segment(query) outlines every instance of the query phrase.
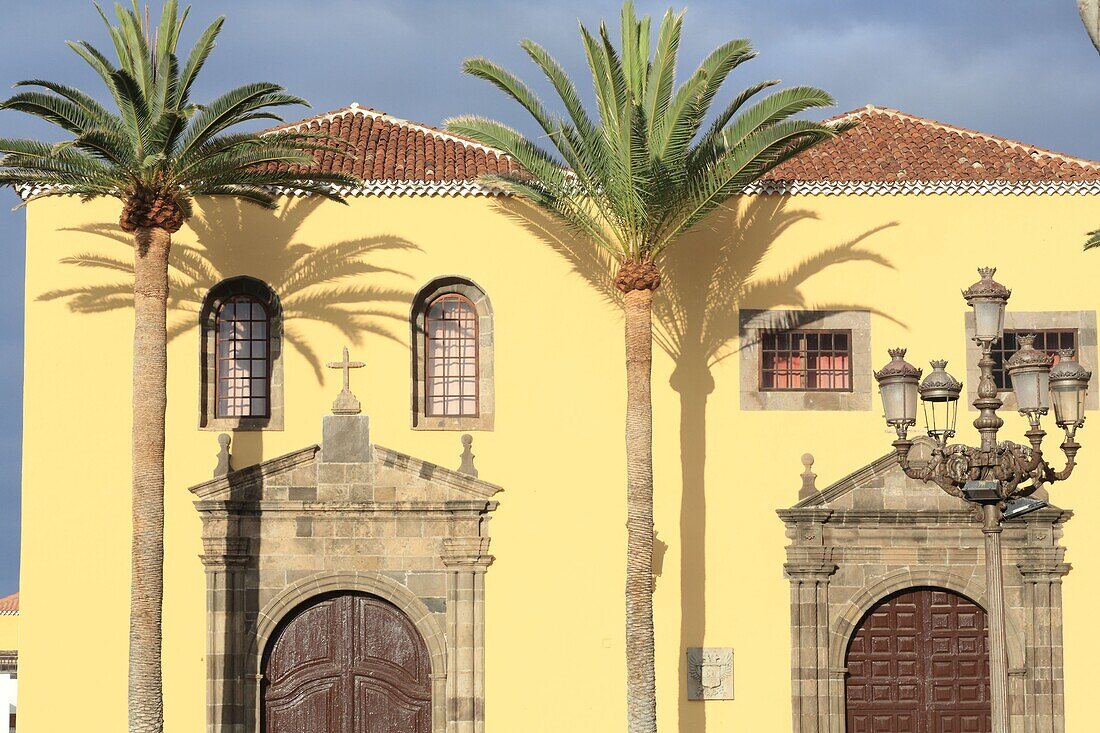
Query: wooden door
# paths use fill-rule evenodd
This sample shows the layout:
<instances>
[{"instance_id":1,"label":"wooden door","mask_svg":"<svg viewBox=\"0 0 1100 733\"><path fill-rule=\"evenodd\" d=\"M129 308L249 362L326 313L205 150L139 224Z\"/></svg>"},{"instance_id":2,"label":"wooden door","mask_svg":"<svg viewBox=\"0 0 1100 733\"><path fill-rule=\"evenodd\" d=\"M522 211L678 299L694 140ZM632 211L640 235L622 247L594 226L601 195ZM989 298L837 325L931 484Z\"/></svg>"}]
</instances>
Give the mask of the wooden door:
<instances>
[{"instance_id":1,"label":"wooden door","mask_svg":"<svg viewBox=\"0 0 1100 733\"><path fill-rule=\"evenodd\" d=\"M363 594L343 594L323 598L296 611L281 627L271 643L264 666L263 697L264 730L268 733L431 733L430 661L423 639L405 614L388 602Z\"/></svg>"},{"instance_id":2,"label":"wooden door","mask_svg":"<svg viewBox=\"0 0 1100 733\"><path fill-rule=\"evenodd\" d=\"M985 610L960 595L940 589L920 588L906 590L883 600L865 616L850 642L847 659L848 676L846 690L848 733L991 733L991 717L986 620Z\"/></svg>"}]
</instances>

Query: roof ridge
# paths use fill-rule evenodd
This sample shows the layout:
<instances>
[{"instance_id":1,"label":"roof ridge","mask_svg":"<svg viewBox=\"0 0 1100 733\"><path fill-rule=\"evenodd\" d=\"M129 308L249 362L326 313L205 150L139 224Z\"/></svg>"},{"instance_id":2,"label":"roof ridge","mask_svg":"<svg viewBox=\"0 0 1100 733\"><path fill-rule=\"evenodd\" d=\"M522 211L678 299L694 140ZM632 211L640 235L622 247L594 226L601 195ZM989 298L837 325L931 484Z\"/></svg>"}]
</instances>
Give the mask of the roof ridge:
<instances>
[{"instance_id":1,"label":"roof ridge","mask_svg":"<svg viewBox=\"0 0 1100 733\"><path fill-rule=\"evenodd\" d=\"M433 126L395 116L380 110L363 106L356 102L352 102L344 107L297 121L278 126L263 132L271 132L298 129L314 122L330 121L349 114L354 114L371 117L375 119L382 120L401 127L413 129L447 140L459 143L494 154L500 157L511 158L507 153L497 148L491 147L470 138L454 134Z\"/></svg>"},{"instance_id":2,"label":"roof ridge","mask_svg":"<svg viewBox=\"0 0 1100 733\"><path fill-rule=\"evenodd\" d=\"M894 108L868 104L861 107L828 119L825 123L835 123L855 117L876 114L900 118L945 131L978 138L997 144L1041 154L1100 171L1100 162L1052 150L1014 139L980 131L905 112Z\"/></svg>"}]
</instances>

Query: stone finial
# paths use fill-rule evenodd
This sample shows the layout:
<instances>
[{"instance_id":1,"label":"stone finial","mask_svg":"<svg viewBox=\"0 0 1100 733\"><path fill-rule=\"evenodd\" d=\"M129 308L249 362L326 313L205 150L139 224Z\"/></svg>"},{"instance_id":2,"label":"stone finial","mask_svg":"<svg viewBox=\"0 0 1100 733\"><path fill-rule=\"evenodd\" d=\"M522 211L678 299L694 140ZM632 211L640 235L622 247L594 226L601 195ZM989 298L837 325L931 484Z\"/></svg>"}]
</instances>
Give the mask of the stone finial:
<instances>
[{"instance_id":1,"label":"stone finial","mask_svg":"<svg viewBox=\"0 0 1100 733\"><path fill-rule=\"evenodd\" d=\"M461 436L461 440L463 447L463 451L461 455L461 464L457 472L465 474L475 478L479 475L474 463L475 456L472 452L472 446L473 436L469 434L465 434Z\"/></svg>"},{"instance_id":2,"label":"stone finial","mask_svg":"<svg viewBox=\"0 0 1100 733\"><path fill-rule=\"evenodd\" d=\"M217 458L217 464L213 473L214 478L224 477L233 471L230 451L231 435L223 433L218 436L218 441L220 446Z\"/></svg>"},{"instance_id":3,"label":"stone finial","mask_svg":"<svg viewBox=\"0 0 1100 733\"><path fill-rule=\"evenodd\" d=\"M802 456L801 461L804 466L804 470L801 475L802 481L802 486L797 497L801 501L817 494L816 481L817 476L812 470L814 459L812 454L807 453Z\"/></svg>"},{"instance_id":4,"label":"stone finial","mask_svg":"<svg viewBox=\"0 0 1100 733\"><path fill-rule=\"evenodd\" d=\"M348 348L344 346L343 351L343 359L339 362L328 362L327 367L335 369L343 369L343 380L342 389L332 405L332 413L338 415L355 415L360 414L361 410L360 402L350 390L350 369L365 367L365 362L350 361Z\"/></svg>"}]
</instances>

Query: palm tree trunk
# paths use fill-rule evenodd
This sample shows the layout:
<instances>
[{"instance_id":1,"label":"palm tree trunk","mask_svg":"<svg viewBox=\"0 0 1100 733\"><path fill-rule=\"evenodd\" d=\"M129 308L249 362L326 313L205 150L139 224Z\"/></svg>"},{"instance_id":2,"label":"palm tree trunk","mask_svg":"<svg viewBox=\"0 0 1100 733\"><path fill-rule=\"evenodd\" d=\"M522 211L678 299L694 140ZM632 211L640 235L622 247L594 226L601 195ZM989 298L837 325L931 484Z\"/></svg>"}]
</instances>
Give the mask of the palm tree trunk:
<instances>
[{"instance_id":1,"label":"palm tree trunk","mask_svg":"<svg viewBox=\"0 0 1100 733\"><path fill-rule=\"evenodd\" d=\"M628 544L626 599L626 649L628 676L628 733L656 733L652 556L654 537L653 506L651 376L652 356L652 289L631 289L624 294L627 389L627 408L626 421Z\"/></svg>"},{"instance_id":2,"label":"palm tree trunk","mask_svg":"<svg viewBox=\"0 0 1100 733\"><path fill-rule=\"evenodd\" d=\"M135 230L133 391L131 608L129 643L129 728L131 733L160 733L163 726L163 709L161 671L161 626L163 589L164 477L167 347L166 318L168 287L168 256L171 243L171 234L163 228L148 227Z\"/></svg>"}]
</instances>

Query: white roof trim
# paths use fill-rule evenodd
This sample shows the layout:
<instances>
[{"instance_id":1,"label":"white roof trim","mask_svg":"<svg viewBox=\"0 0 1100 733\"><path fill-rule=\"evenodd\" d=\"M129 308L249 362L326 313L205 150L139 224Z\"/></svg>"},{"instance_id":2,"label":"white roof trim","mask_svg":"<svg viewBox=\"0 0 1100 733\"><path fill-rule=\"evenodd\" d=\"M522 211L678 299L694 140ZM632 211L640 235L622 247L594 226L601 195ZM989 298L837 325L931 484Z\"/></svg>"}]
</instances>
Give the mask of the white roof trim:
<instances>
[{"instance_id":1,"label":"white roof trim","mask_svg":"<svg viewBox=\"0 0 1100 733\"><path fill-rule=\"evenodd\" d=\"M828 196L877 195L1100 195L1100 181L923 181L889 182L803 181L777 181L765 180L749 185L744 192L749 195L823 195ZM339 194L350 197L408 197L427 196L450 197L507 196L512 195L503 189L482 184L475 180L413 181L392 179L367 181L366 185L358 187L336 187ZM20 187L15 190L23 200L43 191L45 187ZM304 191L288 187L274 188L275 194L296 196L311 195Z\"/></svg>"},{"instance_id":2,"label":"white roof trim","mask_svg":"<svg viewBox=\"0 0 1100 733\"><path fill-rule=\"evenodd\" d=\"M957 180L929 181L880 182L812 181L781 181L763 180L746 187L746 194L815 195L1039 195L1091 195L1100 194L1100 181L963 181Z\"/></svg>"}]
</instances>

